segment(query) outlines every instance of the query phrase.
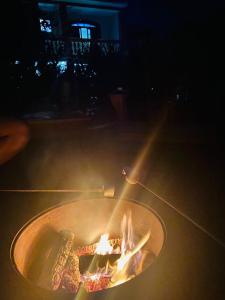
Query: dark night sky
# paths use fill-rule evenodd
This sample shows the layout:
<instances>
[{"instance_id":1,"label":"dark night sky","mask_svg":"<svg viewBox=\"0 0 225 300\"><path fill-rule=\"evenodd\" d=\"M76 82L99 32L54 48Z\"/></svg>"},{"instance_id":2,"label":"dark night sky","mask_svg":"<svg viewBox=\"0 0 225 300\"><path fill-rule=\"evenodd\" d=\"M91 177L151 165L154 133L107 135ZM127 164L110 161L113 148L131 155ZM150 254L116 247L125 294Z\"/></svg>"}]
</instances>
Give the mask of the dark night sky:
<instances>
[{"instance_id":1,"label":"dark night sky","mask_svg":"<svg viewBox=\"0 0 225 300\"><path fill-rule=\"evenodd\" d=\"M169 32L177 27L181 26L187 22L191 22L199 24L203 23L207 21L209 17L215 15L225 9L225 0L185 0L180 1L174 0L169 1L165 0L129 0L128 13L127 20L128 24L132 25L139 24L145 26L150 27L154 30L159 31L165 33Z\"/></svg>"},{"instance_id":2,"label":"dark night sky","mask_svg":"<svg viewBox=\"0 0 225 300\"><path fill-rule=\"evenodd\" d=\"M138 41L143 38L144 44L144 48L136 55L142 60L143 64L137 62L137 65L143 67L139 72L146 72L146 78L151 77L156 81L170 84L170 78L174 78L174 83L179 78L187 81L189 85L195 86L203 87L215 85L215 90L219 90L224 94L224 58L225 48L223 45L225 26L225 0L132 0L128 0L128 6L126 16L128 31L128 41L137 38ZM25 11L22 4L23 0L15 0L14 5L9 1L5 1L6 8L2 9L2 17L5 12L11 11L7 24L3 18L1 18L2 23L1 28L1 37L4 42L1 49L4 54L0 58L3 62L6 61L6 68L8 67L7 61L20 56L21 55L29 59L33 59L33 52L38 51L39 23L34 21L39 19L32 17L29 10ZM149 75L149 69L152 73Z\"/></svg>"}]
</instances>

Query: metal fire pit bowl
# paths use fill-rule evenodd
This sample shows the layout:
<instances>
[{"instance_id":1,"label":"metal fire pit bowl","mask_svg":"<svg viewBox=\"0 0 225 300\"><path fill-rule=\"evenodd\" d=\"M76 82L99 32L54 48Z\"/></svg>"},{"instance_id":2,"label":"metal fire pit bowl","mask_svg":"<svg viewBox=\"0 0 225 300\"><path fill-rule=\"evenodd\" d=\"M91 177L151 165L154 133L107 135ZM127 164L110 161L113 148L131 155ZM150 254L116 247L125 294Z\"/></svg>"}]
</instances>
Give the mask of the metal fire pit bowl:
<instances>
[{"instance_id":1,"label":"metal fire pit bowl","mask_svg":"<svg viewBox=\"0 0 225 300\"><path fill-rule=\"evenodd\" d=\"M13 240L11 248L11 259L13 266L23 283L39 295L37 299L75 299L75 295L68 294L64 291L52 291L47 287L44 272L51 262L49 255L50 250L57 242L60 231L64 229L73 231L78 242L81 245L91 244L97 241L102 234L107 232L113 237L121 237L121 221L124 215L130 211L132 215L134 234L141 238L150 230L151 234L149 239L143 248L147 253L151 253L151 259L146 258L143 266L142 273L131 280L127 283L103 291L88 294L85 299L96 299L101 298L101 295L108 295L110 290L114 290L130 284L142 276L159 255L162 249L165 238L165 228L162 221L156 213L148 207L134 201L123 200L119 202L115 199L99 198L98 199L78 200L63 203L47 210L32 219L22 227ZM121 299L118 295L118 299Z\"/></svg>"}]
</instances>

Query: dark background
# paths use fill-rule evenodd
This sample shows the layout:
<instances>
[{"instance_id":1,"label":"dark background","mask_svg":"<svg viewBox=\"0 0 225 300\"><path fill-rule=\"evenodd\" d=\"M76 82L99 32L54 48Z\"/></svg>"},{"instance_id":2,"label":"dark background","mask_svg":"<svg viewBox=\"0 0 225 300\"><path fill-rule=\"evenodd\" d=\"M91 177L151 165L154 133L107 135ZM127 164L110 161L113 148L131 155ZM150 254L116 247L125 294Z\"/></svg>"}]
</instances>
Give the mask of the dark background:
<instances>
[{"instance_id":1,"label":"dark background","mask_svg":"<svg viewBox=\"0 0 225 300\"><path fill-rule=\"evenodd\" d=\"M144 120L146 107L157 99L158 103L176 99L178 93L180 99L176 103L186 105L185 110L190 112L189 118L193 117L194 110L197 119L215 122L221 127L220 121L223 117L222 110L224 96L224 45L223 40L225 24L225 6L224 1L180 1L149 1L145 0L137 1L128 1L128 7L125 13L126 41L129 53L124 64L115 64L114 71L112 64L108 64L113 71L115 77L109 78L109 82L115 85L122 83L128 89L130 97L129 101L131 117ZM26 84L27 88L23 88L18 95L16 79L14 81L10 79L10 74L9 62L21 57L28 64L37 58L40 39L38 23L28 12L26 8L35 5L33 1L14 1L3 5L2 13L10 11L8 19L1 18L2 50L1 60L3 80L3 87L6 96L2 100L2 107L6 106L8 112L26 110L30 106L26 98L31 98L33 89L28 87L33 85L36 90L40 89L34 80L31 85L28 78ZM108 73L100 63L99 68L101 74ZM43 82L43 94L47 92ZM20 98L17 102L9 99Z\"/></svg>"}]
</instances>

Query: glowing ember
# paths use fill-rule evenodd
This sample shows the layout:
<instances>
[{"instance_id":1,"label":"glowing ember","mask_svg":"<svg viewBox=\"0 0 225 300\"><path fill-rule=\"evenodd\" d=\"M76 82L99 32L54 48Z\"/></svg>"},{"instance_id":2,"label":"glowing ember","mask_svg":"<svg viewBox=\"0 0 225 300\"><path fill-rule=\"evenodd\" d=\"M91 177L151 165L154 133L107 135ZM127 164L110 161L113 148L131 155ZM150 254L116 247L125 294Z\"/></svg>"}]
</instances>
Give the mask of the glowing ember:
<instances>
[{"instance_id":1,"label":"glowing ember","mask_svg":"<svg viewBox=\"0 0 225 300\"><path fill-rule=\"evenodd\" d=\"M84 285L85 288L87 292L92 292L101 290L105 289L109 287L111 277L107 274L99 273L94 274L86 273L82 278Z\"/></svg>"},{"instance_id":2,"label":"glowing ember","mask_svg":"<svg viewBox=\"0 0 225 300\"><path fill-rule=\"evenodd\" d=\"M95 253L101 255L111 254L113 250L113 248L110 244L109 239L108 241L109 236L108 232L107 234L103 234L100 239L99 243L98 243L96 248Z\"/></svg>"}]
</instances>

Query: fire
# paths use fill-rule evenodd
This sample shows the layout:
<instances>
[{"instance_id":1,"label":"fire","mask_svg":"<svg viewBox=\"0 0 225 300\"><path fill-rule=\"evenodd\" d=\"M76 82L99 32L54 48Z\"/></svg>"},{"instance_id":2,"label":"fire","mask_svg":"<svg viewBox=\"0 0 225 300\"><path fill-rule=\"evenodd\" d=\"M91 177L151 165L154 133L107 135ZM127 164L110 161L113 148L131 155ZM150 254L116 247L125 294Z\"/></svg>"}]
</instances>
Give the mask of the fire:
<instances>
[{"instance_id":1,"label":"fire","mask_svg":"<svg viewBox=\"0 0 225 300\"><path fill-rule=\"evenodd\" d=\"M150 232L148 232L134 247L133 249L129 250L125 249L124 253L122 253L120 258L116 261L114 267L113 265L113 270L111 279L112 285L113 286L120 284L130 279L139 274L142 270L143 261L145 257L145 253L142 253L141 248L145 245L148 240L150 236Z\"/></svg>"},{"instance_id":2,"label":"fire","mask_svg":"<svg viewBox=\"0 0 225 300\"><path fill-rule=\"evenodd\" d=\"M143 261L145 257L141 249L145 245L148 240L150 236L150 232L146 233L136 244L133 230L132 221L132 216L130 212L129 215L124 215L121 225L122 237L121 251L121 255L119 259L115 263L112 268L111 280L112 286L120 284L132 278L136 275L140 273L142 270Z\"/></svg>"},{"instance_id":3,"label":"fire","mask_svg":"<svg viewBox=\"0 0 225 300\"><path fill-rule=\"evenodd\" d=\"M132 217L131 212L123 216L121 224L121 236L116 238L109 238L109 233L102 234L99 241L100 242L89 245L81 246L75 249L72 249L74 234L67 236L66 244L61 248L52 272L52 286L53 290L60 288L66 289L71 292L77 293L77 292L81 283L87 292L94 292L116 286L125 282L131 279L142 272L143 265L147 252L143 250L144 245L146 244L150 237L150 232L145 233L142 237L137 237L134 232L132 222ZM88 255L94 256L88 270L81 274L80 271L80 258L83 256L90 256ZM103 259L103 265L100 263ZM108 255L110 257L102 257Z\"/></svg>"},{"instance_id":4,"label":"fire","mask_svg":"<svg viewBox=\"0 0 225 300\"><path fill-rule=\"evenodd\" d=\"M132 218L131 213L127 214L129 215L124 215L121 224L121 230L122 236L120 248L119 252L120 256L116 261L112 264L108 261L105 267L101 268L94 274L87 273L85 278L89 277L90 280L94 281L98 281L107 278L108 282L107 287L112 287L123 283L129 280L140 273L142 270L143 262L146 256L146 253L142 251L142 249L150 237L150 232L148 232L141 238L137 242L133 231ZM99 242L97 244L95 252L97 254L103 255L116 253L115 252L110 242L108 233L101 235Z\"/></svg>"},{"instance_id":5,"label":"fire","mask_svg":"<svg viewBox=\"0 0 225 300\"><path fill-rule=\"evenodd\" d=\"M109 234L107 233L101 236L100 240L97 245L96 248L95 253L101 255L111 254L113 250L113 247L111 246L108 237L109 239Z\"/></svg>"}]
</instances>

